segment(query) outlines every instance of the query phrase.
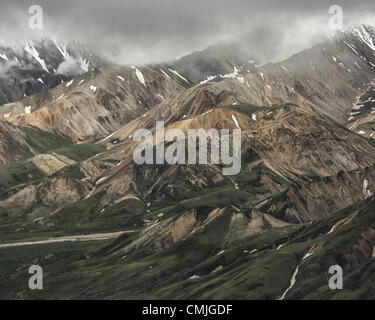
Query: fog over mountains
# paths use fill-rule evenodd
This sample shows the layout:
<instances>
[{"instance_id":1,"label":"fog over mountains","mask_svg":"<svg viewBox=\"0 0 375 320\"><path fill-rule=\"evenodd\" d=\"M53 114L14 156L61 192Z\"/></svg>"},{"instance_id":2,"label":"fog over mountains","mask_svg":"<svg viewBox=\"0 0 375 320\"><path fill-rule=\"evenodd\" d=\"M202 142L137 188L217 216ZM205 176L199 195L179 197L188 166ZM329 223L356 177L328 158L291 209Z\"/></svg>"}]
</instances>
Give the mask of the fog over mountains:
<instances>
[{"instance_id":1,"label":"fog over mountains","mask_svg":"<svg viewBox=\"0 0 375 320\"><path fill-rule=\"evenodd\" d=\"M49 37L53 36L61 41L79 41L91 47L95 47L95 51L123 64L142 64L172 60L197 50L202 50L211 45L247 37L243 44L246 49L253 48L267 57L285 59L289 55L315 44L332 33L328 26L328 11L330 4L323 0L313 2L290 0L281 2L276 0L258 1L237 0L231 3L224 0L215 0L180 2L169 0L154 1L150 0L132 1L127 0L119 2L114 0L102 2L85 0L77 2L70 0L62 2L54 1L46 1L40 4L43 9L44 28L42 32L30 30L28 26L28 8L35 3L28 0L13 1L4 0L0 14L0 44L24 44L25 38L37 38L43 35ZM374 4L368 0L362 0L359 4L346 0L339 3L344 9L344 24L346 28L355 23L371 23Z\"/></svg>"},{"instance_id":2,"label":"fog over mountains","mask_svg":"<svg viewBox=\"0 0 375 320\"><path fill-rule=\"evenodd\" d=\"M0 269L0 299L7 299L308 299L374 299L375 239L375 25L371 23L375 9L370 1L358 4L342 1L345 28L333 32L329 27L327 5L321 1L310 3L298 1L188 1L144 1L136 2L47 2L43 6L45 30L26 31L28 1L9 2L0 15ZM156 121L164 121L165 130L177 129L186 136L189 130L241 130L241 173L232 176L223 174L224 165L211 162L196 164L136 164L132 155L139 143L134 137L138 129L146 129L155 134ZM46 269L45 291L25 291L24 277L31 262ZM327 269L338 264L344 273L344 290L331 290L327 284ZM160 144L152 137L148 146L154 153ZM9 27L15 18L22 22ZM164 148L173 143L162 141Z\"/></svg>"}]
</instances>

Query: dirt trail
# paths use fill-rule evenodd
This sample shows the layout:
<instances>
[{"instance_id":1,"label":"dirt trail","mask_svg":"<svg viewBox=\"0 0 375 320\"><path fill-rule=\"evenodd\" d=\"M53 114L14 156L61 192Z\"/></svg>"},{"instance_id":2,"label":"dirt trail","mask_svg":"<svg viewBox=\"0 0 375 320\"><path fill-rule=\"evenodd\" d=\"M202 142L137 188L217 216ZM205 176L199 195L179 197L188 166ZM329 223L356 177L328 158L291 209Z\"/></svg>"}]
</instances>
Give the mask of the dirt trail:
<instances>
[{"instance_id":1,"label":"dirt trail","mask_svg":"<svg viewBox=\"0 0 375 320\"><path fill-rule=\"evenodd\" d=\"M0 244L0 249L2 248L13 247L33 245L39 244L43 244L63 242L89 241L94 241L111 239L116 238L125 233L130 233L135 231L119 231L121 232L107 233L101 233L86 235L77 235L58 237L50 238L42 240L36 240L32 241L32 240L24 242L17 242L2 244Z\"/></svg>"}]
</instances>

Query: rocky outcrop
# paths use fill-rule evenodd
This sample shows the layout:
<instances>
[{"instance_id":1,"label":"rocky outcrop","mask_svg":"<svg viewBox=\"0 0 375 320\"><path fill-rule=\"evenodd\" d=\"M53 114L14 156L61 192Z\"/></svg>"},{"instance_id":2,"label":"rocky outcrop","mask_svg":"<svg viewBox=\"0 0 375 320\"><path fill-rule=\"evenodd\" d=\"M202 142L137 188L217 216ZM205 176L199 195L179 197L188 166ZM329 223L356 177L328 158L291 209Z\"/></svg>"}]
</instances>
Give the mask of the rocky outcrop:
<instances>
[{"instance_id":1,"label":"rocky outcrop","mask_svg":"<svg viewBox=\"0 0 375 320\"><path fill-rule=\"evenodd\" d=\"M31 162L40 170L44 172L48 176L52 175L60 170L65 167L70 165L74 165L76 162L64 156L60 155L53 153L55 154L40 154L33 157L29 160Z\"/></svg>"},{"instance_id":2,"label":"rocky outcrop","mask_svg":"<svg viewBox=\"0 0 375 320\"><path fill-rule=\"evenodd\" d=\"M296 223L310 221L320 219L368 198L375 193L375 166L363 169L349 172L340 171L337 175L323 178L315 178L307 182L296 182L279 196L274 199L269 199L259 205L259 209L285 221Z\"/></svg>"},{"instance_id":3,"label":"rocky outcrop","mask_svg":"<svg viewBox=\"0 0 375 320\"><path fill-rule=\"evenodd\" d=\"M47 178L44 182L34 185L29 185L6 200L0 202L0 209L7 210L10 212L17 212L17 210L21 210L21 212L29 211L30 214L34 208L45 207L50 210L60 206L65 206L71 203L73 203L81 199L89 191L87 186L78 180L74 179L69 179Z\"/></svg>"},{"instance_id":4,"label":"rocky outcrop","mask_svg":"<svg viewBox=\"0 0 375 320\"><path fill-rule=\"evenodd\" d=\"M345 254L346 265L344 267L345 272L351 272L370 262L371 260L375 258L375 229L372 227L362 233L360 238L357 243L353 248L351 253Z\"/></svg>"}]
</instances>

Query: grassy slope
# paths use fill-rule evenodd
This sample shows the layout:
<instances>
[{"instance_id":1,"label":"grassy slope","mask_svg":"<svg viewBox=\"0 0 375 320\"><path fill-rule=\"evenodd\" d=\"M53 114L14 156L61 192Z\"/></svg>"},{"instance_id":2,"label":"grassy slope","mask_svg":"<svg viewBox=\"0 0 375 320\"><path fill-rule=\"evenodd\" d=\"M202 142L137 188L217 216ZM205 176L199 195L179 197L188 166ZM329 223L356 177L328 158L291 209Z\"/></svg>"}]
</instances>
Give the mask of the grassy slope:
<instances>
[{"instance_id":1,"label":"grassy slope","mask_svg":"<svg viewBox=\"0 0 375 320\"><path fill-rule=\"evenodd\" d=\"M25 132L25 139L32 148L35 153L55 153L60 154L78 162L85 160L105 150L104 146L92 143L74 144L70 138L57 132L46 132L34 127L19 127ZM0 166L0 201L8 198L15 193L30 185L39 183L48 177L29 160L25 159ZM41 237L43 234L34 234L33 231L46 232L45 236L54 235L60 235L65 234L63 228L35 228L39 230L26 230L23 232L13 232L21 225L25 222L24 215L30 212L20 209L16 209L11 212L8 210L0 210L0 241L6 241L14 239ZM79 168L79 164L66 167L53 176L60 178L69 178L82 179L84 177ZM33 212L43 215L46 208L38 208L36 204ZM51 211L56 208L50 208ZM33 155L31 152L29 156Z\"/></svg>"},{"instance_id":2,"label":"grassy slope","mask_svg":"<svg viewBox=\"0 0 375 320\"><path fill-rule=\"evenodd\" d=\"M28 268L34 264L39 265L43 268L44 278L47 283L49 278L53 278L63 273L70 272L73 268L75 263L80 260L85 259L85 255L89 252L96 250L104 245L108 244L108 240L103 241L75 242L70 242L51 244L0 249L0 300L9 299L23 299L29 297L38 298L38 292L32 292L28 287L28 279L32 276L28 274ZM46 291L54 290L48 286L44 286ZM74 296L74 291L71 295Z\"/></svg>"},{"instance_id":3,"label":"grassy slope","mask_svg":"<svg viewBox=\"0 0 375 320\"><path fill-rule=\"evenodd\" d=\"M230 110L244 114L250 117L253 113L261 111L269 111L276 110L284 106L288 105L288 104L277 106L258 106L250 104L241 104L237 105L225 106L219 107Z\"/></svg>"},{"instance_id":4,"label":"grassy slope","mask_svg":"<svg viewBox=\"0 0 375 320\"><path fill-rule=\"evenodd\" d=\"M72 264L68 271L47 279L46 284L50 289L39 294L39 298L111 298L134 299L154 298L171 299L275 299L288 287L291 276L299 262L312 245L325 244L323 248L304 261L297 276L296 286L288 293L287 298L346 298L371 297L374 293L371 288L374 278L372 261L362 266L362 270L345 275L343 291L338 292L327 289L327 269L334 264L343 264L343 254L350 252L362 232L375 224L373 213L375 209L375 200L371 199L353 208L349 208L327 218L308 225L291 226L280 229L272 229L263 233L253 235L225 246L225 236L228 232L231 213L229 209L200 232L171 246L160 253L152 253L145 247L124 258L118 250L136 235L126 235L117 240L99 254L100 258L93 258ZM360 214L351 222L328 236L327 233L334 223L356 211ZM288 239L291 243L279 250L275 248ZM105 257L101 257L110 247L114 248L113 254ZM218 266L223 266L222 270L212 273ZM260 250L252 254L245 252L254 249ZM188 279L194 274L200 277L196 279ZM225 250L222 254L218 255L221 250Z\"/></svg>"},{"instance_id":5,"label":"grassy slope","mask_svg":"<svg viewBox=\"0 0 375 320\"><path fill-rule=\"evenodd\" d=\"M105 151L105 147L101 145L97 145L92 143L74 144L70 138L59 133L45 132L33 127L20 127L25 132L27 141L37 153L56 153L67 157L77 162L85 160L101 152ZM0 166L0 199L6 198L8 194L1 194L9 188L20 184L31 183L38 181L45 177L44 173L35 167L35 165L26 160L23 160ZM69 170L65 168L62 177L81 177L77 171L77 168L70 167Z\"/></svg>"},{"instance_id":6,"label":"grassy slope","mask_svg":"<svg viewBox=\"0 0 375 320\"><path fill-rule=\"evenodd\" d=\"M52 274L46 281L46 290L37 294L39 298L133 298L236 299L276 299L289 285L290 278L299 262L310 247L324 243L324 247L302 264L295 285L286 298L346 298L371 297L372 291L374 264L370 262L351 274L345 275L345 290L337 293L327 289L327 271L330 265L344 263L343 255L351 250L363 231L374 225L375 200L372 200L340 212L310 225L291 226L283 229L275 229L251 236L227 245L225 241L233 211L229 209L221 216L208 225L206 229L185 240L179 242L160 253L152 253L146 246L122 260L120 255L101 257L84 260L83 253L86 249L75 255L76 250L68 247L58 260L65 263L63 271ZM254 173L246 172L236 178L241 190L236 190L233 185L226 185L191 195L186 199L162 208L154 208L149 215L142 216L140 211L135 215L120 206L108 207L105 216L100 215L98 208L100 196L81 201L65 208L54 217L56 223L66 231L97 231L112 227L114 222L121 228L132 226L139 228L142 224L142 218L155 217L157 212L165 212L167 217L187 209L208 206L212 208L241 203L256 198L257 194L267 192L257 183L259 176ZM3 284L12 289L7 297L37 297L32 293L23 291L17 285L25 282L20 280L21 274L14 272L10 280L3 279ZM360 210L359 216L347 225L330 235L326 235L334 223L350 214L355 210ZM67 147L58 148L60 154L74 155L79 159L97 149L80 145L77 150ZM112 252L120 254L118 250L123 245L129 242L134 235L126 235L110 245ZM231 106L230 108L249 115L260 108L245 106ZM274 249L289 239L291 243L280 250ZM64 174L78 174L74 168L66 168ZM42 261L48 267L56 263L55 259L47 260ZM28 255L22 249L19 254L21 260ZM260 250L250 255L243 250ZM219 266L224 267L219 272L211 273ZM195 274L199 275L199 279L188 279ZM72 250L72 259L69 258L68 250ZM224 249L224 254L216 255Z\"/></svg>"},{"instance_id":7,"label":"grassy slope","mask_svg":"<svg viewBox=\"0 0 375 320\"><path fill-rule=\"evenodd\" d=\"M50 150L67 146L71 145L73 142L71 138L56 131L53 132L43 131L35 127L19 127L25 134L25 139L27 143L31 146L35 153L43 153Z\"/></svg>"},{"instance_id":8,"label":"grassy slope","mask_svg":"<svg viewBox=\"0 0 375 320\"><path fill-rule=\"evenodd\" d=\"M97 154L105 151L106 149L103 145L99 145L91 143L81 143L83 144L78 144L66 146L60 148L54 149L50 151L67 157L77 162L80 162L87 159L92 157Z\"/></svg>"}]
</instances>

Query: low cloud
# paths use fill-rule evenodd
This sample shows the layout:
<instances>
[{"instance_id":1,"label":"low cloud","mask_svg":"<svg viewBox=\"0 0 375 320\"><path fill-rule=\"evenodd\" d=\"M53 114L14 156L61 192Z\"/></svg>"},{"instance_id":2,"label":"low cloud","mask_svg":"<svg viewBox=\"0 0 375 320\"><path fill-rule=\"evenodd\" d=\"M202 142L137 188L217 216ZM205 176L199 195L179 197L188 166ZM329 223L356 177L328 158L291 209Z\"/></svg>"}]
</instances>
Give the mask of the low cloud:
<instances>
[{"instance_id":1,"label":"low cloud","mask_svg":"<svg viewBox=\"0 0 375 320\"><path fill-rule=\"evenodd\" d=\"M338 0L333 3L322 0L311 1L305 0L192 0L188 1L176 0L109 0L105 1L91 0L47 0L40 0L38 4L44 9L44 32L28 30L28 8L36 2L29 0L2 0L2 9L0 13L0 45L24 41L25 37L54 36L60 40L78 40L118 63L138 64L170 60L196 50L203 49L210 45L242 38L244 44L260 55L285 56L313 44L330 35L331 31L328 26L328 8L333 4L342 6L344 14L344 22L346 26L353 23L372 21L375 11L375 3L371 0L363 0L359 3L347 0Z\"/></svg>"},{"instance_id":2,"label":"low cloud","mask_svg":"<svg viewBox=\"0 0 375 320\"><path fill-rule=\"evenodd\" d=\"M59 74L67 76L73 76L81 74L85 73L84 72L84 70L80 67L81 65L80 60L70 56L69 57L61 63L58 67L56 71L57 74Z\"/></svg>"},{"instance_id":3,"label":"low cloud","mask_svg":"<svg viewBox=\"0 0 375 320\"><path fill-rule=\"evenodd\" d=\"M11 68L17 64L16 61L12 60L13 61L7 61L0 63L0 78L6 78L8 76L7 73Z\"/></svg>"}]
</instances>

